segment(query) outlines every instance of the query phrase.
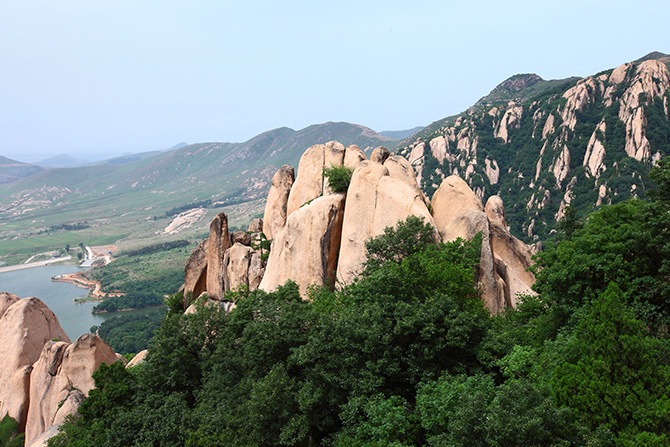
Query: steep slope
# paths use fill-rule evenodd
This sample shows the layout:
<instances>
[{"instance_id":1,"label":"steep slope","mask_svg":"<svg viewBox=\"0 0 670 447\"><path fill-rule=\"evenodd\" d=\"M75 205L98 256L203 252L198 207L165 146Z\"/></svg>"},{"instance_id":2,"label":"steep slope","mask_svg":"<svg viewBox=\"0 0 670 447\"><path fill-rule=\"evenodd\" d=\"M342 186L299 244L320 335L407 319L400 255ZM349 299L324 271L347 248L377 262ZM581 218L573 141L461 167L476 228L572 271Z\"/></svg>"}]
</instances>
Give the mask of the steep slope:
<instances>
[{"instance_id":1,"label":"steep slope","mask_svg":"<svg viewBox=\"0 0 670 447\"><path fill-rule=\"evenodd\" d=\"M580 80L571 79L549 85L533 95L546 82L533 75L521 75L510 78L470 109L459 116L446 118L429 126L410 140L404 141L398 148L399 153L406 155L415 168L424 190L430 197L445 176L456 174L464 178L482 200L497 194L505 201L507 220L513 232L530 241L545 239L562 216L566 206L571 205L583 214L602 203L611 203L642 193L649 184L646 174L655 161L670 153L670 72L667 65L668 57L660 53L653 53L642 59Z\"/></svg>"}]
</instances>

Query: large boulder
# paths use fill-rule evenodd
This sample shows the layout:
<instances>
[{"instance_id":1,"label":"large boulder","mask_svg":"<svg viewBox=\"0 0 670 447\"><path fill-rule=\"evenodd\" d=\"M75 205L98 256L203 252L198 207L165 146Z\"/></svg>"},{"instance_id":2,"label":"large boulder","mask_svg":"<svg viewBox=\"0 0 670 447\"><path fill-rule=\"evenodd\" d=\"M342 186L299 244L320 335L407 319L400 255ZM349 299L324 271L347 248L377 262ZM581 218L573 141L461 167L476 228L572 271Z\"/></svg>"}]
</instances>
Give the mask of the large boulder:
<instances>
[{"instance_id":1,"label":"large boulder","mask_svg":"<svg viewBox=\"0 0 670 447\"><path fill-rule=\"evenodd\" d=\"M380 146L376 148L375 148L371 154L370 159L372 161L378 163L383 164L390 155L390 152L385 147L381 146Z\"/></svg>"},{"instance_id":2,"label":"large boulder","mask_svg":"<svg viewBox=\"0 0 670 447\"><path fill-rule=\"evenodd\" d=\"M28 445L35 440L48 428L53 425L62 423L67 415L75 413L83 400L95 385L92 375L103 361L109 365L117 360L117 356L108 344L96 335L90 334L84 334L73 343L48 341L44 346L39 358L34 364L30 382L30 403L28 411L26 429L26 444Z\"/></svg>"},{"instance_id":3,"label":"large boulder","mask_svg":"<svg viewBox=\"0 0 670 447\"><path fill-rule=\"evenodd\" d=\"M364 152L356 145L351 145L346 148L343 165L351 169L356 169L361 162L367 159Z\"/></svg>"},{"instance_id":4,"label":"large boulder","mask_svg":"<svg viewBox=\"0 0 670 447\"><path fill-rule=\"evenodd\" d=\"M227 250L224 256L222 276L226 291L235 290L242 286L248 287L250 291L257 289L263 276L264 271L261 262L260 257L256 251L247 245L237 242Z\"/></svg>"},{"instance_id":5,"label":"large boulder","mask_svg":"<svg viewBox=\"0 0 670 447\"><path fill-rule=\"evenodd\" d=\"M268 240L272 240L277 232L286 224L288 198L294 182L294 168L289 165L284 165L274 175L267 199L264 213L262 231L266 236Z\"/></svg>"},{"instance_id":6,"label":"large boulder","mask_svg":"<svg viewBox=\"0 0 670 447\"><path fill-rule=\"evenodd\" d=\"M338 166L343 164L345 149L343 145L337 142L332 141L325 144L317 144L307 149L303 154L299 162L298 173L290 192L287 204L287 217L306 203L324 194L328 194L330 191L323 176L324 167L328 167L332 165Z\"/></svg>"},{"instance_id":7,"label":"large boulder","mask_svg":"<svg viewBox=\"0 0 670 447\"><path fill-rule=\"evenodd\" d=\"M353 174L346 200L340 251L337 270L337 282L343 285L350 284L360 272L366 259L365 242L371 238L382 234L386 227L394 227L401 221L412 215L423 217L427 222L434 226L433 220L424 202L421 192L409 185L406 178L399 179L390 176L389 171L385 166L373 161L362 161Z\"/></svg>"},{"instance_id":8,"label":"large boulder","mask_svg":"<svg viewBox=\"0 0 670 447\"><path fill-rule=\"evenodd\" d=\"M8 292L0 292L0 317L2 317L7 309L16 302L20 300L18 296Z\"/></svg>"},{"instance_id":9,"label":"large boulder","mask_svg":"<svg viewBox=\"0 0 670 447\"><path fill-rule=\"evenodd\" d=\"M260 288L266 291L272 291L289 280L295 281L300 287L301 296L306 297L308 285L325 285L334 283L335 270L340 243L345 195L340 193L316 198L309 204L297 209L288 216L286 226L275 236Z\"/></svg>"},{"instance_id":10,"label":"large boulder","mask_svg":"<svg viewBox=\"0 0 670 447\"><path fill-rule=\"evenodd\" d=\"M454 174L444 179L442 183L433 195L431 202L433 213L433 217L438 230L443 240L447 241L455 239L448 231L449 226L454 219L465 212L474 211L484 211L484 208L480 200L464 180Z\"/></svg>"},{"instance_id":11,"label":"large boulder","mask_svg":"<svg viewBox=\"0 0 670 447\"><path fill-rule=\"evenodd\" d=\"M207 269L208 253L209 239L205 239L194 249L187 261L185 267L184 300L184 306L187 307L191 297L196 298L203 292L207 290Z\"/></svg>"},{"instance_id":12,"label":"large boulder","mask_svg":"<svg viewBox=\"0 0 670 447\"><path fill-rule=\"evenodd\" d=\"M228 229L228 223L226 214L222 212L214 217L210 224L209 242L207 252L207 281L206 288L208 296L213 299L221 299L224 291L224 286L221 280L221 275L224 253L231 247L231 240Z\"/></svg>"},{"instance_id":13,"label":"large boulder","mask_svg":"<svg viewBox=\"0 0 670 447\"><path fill-rule=\"evenodd\" d=\"M424 203L428 204L430 202L420 188L413 168L407 159L398 155L390 155L383 164L389 170L389 176L405 182L420 195Z\"/></svg>"},{"instance_id":14,"label":"large boulder","mask_svg":"<svg viewBox=\"0 0 670 447\"><path fill-rule=\"evenodd\" d=\"M33 365L39 358L45 343L54 339L69 342L70 340L60 325L56 315L38 298L31 297L16 301L4 313L0 320L0 419L7 414L19 423L19 430L25 430L30 394L30 377Z\"/></svg>"}]
</instances>

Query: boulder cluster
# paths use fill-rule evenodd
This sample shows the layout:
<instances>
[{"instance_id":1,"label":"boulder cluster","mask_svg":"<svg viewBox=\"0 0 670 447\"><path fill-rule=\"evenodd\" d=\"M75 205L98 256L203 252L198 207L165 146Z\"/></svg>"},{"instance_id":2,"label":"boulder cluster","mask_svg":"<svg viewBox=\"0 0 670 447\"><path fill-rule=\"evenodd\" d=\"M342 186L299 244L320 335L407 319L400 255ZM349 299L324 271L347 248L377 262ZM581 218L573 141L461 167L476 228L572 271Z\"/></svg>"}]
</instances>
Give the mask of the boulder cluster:
<instances>
[{"instance_id":1,"label":"boulder cluster","mask_svg":"<svg viewBox=\"0 0 670 447\"><path fill-rule=\"evenodd\" d=\"M121 359L98 335L84 334L72 343L63 329L54 313L40 300L34 297L22 299L10 293L0 291L0 419L7 415L19 423L19 431L25 431L25 446L42 445L42 440L51 436L67 416L76 412L80 404L94 386L92 375L102 362L109 364Z\"/></svg>"},{"instance_id":2,"label":"boulder cluster","mask_svg":"<svg viewBox=\"0 0 670 447\"><path fill-rule=\"evenodd\" d=\"M535 277L526 269L531 265L531 248L510 234L506 224L502 200L497 196L490 197L485 206L464 180L454 175L446 177L430 201L420 189L412 166L404 157L390 154L384 147L375 148L368 159L363 151L355 145L345 147L336 141L312 146L301 156L296 177L293 167L286 165L281 167L274 176L265 208L264 217L253 222L246 234L253 240L260 240L261 233L272 242L269 258L265 264L258 250L235 234L228 234L226 215L221 213L212 221L209 237L194 250L186 266L185 301L207 292L208 298L221 301L225 299L225 292L241 286L271 291L290 280L297 283L304 298L310 285L344 286L354 281L361 272L366 255L365 242L410 216L419 216L436 229L435 242L452 241L459 237L470 240L478 233L482 233L481 259L476 278L482 299L490 312L495 313L506 307L515 306L519 293L529 293ZM333 192L323 169L344 165L354 171L347 192Z\"/></svg>"}]
</instances>

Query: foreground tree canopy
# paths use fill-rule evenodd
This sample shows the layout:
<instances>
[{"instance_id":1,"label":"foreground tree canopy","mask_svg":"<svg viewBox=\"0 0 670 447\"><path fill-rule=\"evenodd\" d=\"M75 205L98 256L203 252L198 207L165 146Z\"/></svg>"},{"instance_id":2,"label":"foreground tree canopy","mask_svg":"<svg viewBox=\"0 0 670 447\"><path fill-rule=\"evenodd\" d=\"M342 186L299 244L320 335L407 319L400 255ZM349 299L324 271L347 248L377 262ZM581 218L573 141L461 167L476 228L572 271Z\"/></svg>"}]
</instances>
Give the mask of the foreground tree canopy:
<instances>
[{"instance_id":1,"label":"foreground tree canopy","mask_svg":"<svg viewBox=\"0 0 670 447\"><path fill-rule=\"evenodd\" d=\"M226 314L215 305L203 306L196 314L184 315L175 299L154 338L146 362L127 371L120 363L102 367L95 373L96 387L80 409L81 416L66 423L50 446L491 446L666 446L670 444L670 352L667 338L670 301L668 294L668 164L664 164L654 173L660 191L650 201L632 200L598 210L581 223L573 216L561 240L539 255L536 268L538 296L524 298L518 308L493 317L484 310L473 285L481 239L435 245L430 227L413 217L368 244L368 262L357 282L338 291L314 287L309 301L302 301L296 284L288 283L274 293L239 291L228 296L238 307Z\"/></svg>"}]
</instances>

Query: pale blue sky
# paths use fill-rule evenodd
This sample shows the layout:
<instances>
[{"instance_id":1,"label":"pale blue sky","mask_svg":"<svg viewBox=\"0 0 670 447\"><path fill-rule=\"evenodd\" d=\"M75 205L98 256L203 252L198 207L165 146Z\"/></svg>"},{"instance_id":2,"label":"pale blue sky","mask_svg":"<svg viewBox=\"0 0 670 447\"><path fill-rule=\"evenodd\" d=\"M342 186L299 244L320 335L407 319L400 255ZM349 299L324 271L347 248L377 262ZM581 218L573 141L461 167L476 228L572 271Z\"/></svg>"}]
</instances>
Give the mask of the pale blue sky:
<instances>
[{"instance_id":1,"label":"pale blue sky","mask_svg":"<svg viewBox=\"0 0 670 447\"><path fill-rule=\"evenodd\" d=\"M91 160L125 153L167 148L179 142L244 141L265 130L283 126L299 129L314 123L344 121L365 125L378 131L403 129L424 125L467 108L503 80L516 73L534 72L547 79L589 75L637 58L653 50L670 53L670 1L624 1L392 1L292 1L48 0L0 0L0 155L33 162L61 152Z\"/></svg>"}]
</instances>

